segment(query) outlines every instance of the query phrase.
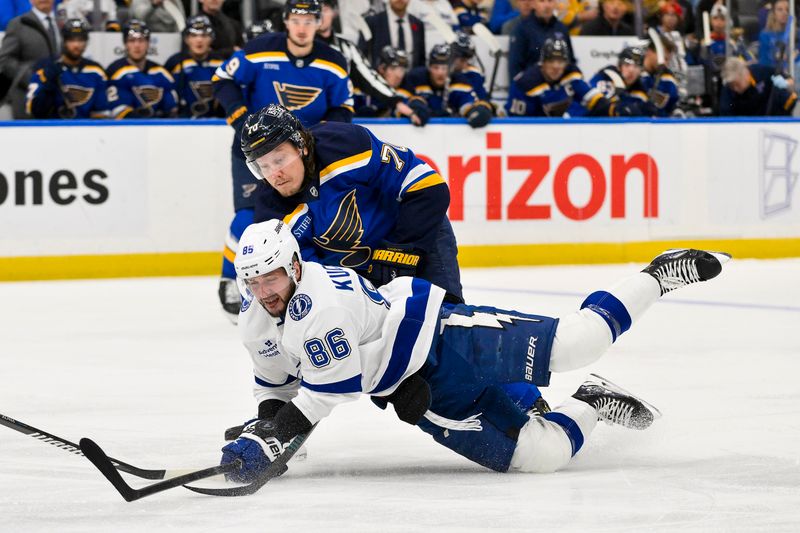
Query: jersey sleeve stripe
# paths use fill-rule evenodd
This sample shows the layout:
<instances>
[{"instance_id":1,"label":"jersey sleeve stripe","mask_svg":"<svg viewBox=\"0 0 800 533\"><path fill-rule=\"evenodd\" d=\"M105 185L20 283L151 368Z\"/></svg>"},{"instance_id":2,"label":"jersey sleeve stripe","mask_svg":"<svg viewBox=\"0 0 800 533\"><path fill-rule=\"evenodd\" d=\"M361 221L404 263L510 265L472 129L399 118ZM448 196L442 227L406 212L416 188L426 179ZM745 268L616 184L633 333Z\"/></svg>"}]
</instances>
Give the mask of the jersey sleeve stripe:
<instances>
[{"instance_id":1,"label":"jersey sleeve stripe","mask_svg":"<svg viewBox=\"0 0 800 533\"><path fill-rule=\"evenodd\" d=\"M567 84L572 81L582 79L582 75L578 72L572 72L564 77L559 84L563 85Z\"/></svg>"},{"instance_id":2,"label":"jersey sleeve stripe","mask_svg":"<svg viewBox=\"0 0 800 533\"><path fill-rule=\"evenodd\" d=\"M124 76L131 73L139 71L136 67L130 65L121 68L115 72L112 76L111 80L119 80Z\"/></svg>"},{"instance_id":3,"label":"jersey sleeve stripe","mask_svg":"<svg viewBox=\"0 0 800 533\"><path fill-rule=\"evenodd\" d=\"M467 92L471 92L472 91L472 87L471 86L467 84L457 83L458 84L453 84L449 87L451 91Z\"/></svg>"},{"instance_id":4,"label":"jersey sleeve stripe","mask_svg":"<svg viewBox=\"0 0 800 533\"><path fill-rule=\"evenodd\" d=\"M412 185L423 178L436 172L428 163L420 163L409 170L400 187L401 195Z\"/></svg>"},{"instance_id":5,"label":"jersey sleeve stripe","mask_svg":"<svg viewBox=\"0 0 800 533\"><path fill-rule=\"evenodd\" d=\"M431 286L428 282L414 278L411 283L411 296L406 300L405 315L398 326L389 361L386 369L377 384L369 394L376 394L395 386L405 374L411 361L415 346L426 317Z\"/></svg>"},{"instance_id":6,"label":"jersey sleeve stripe","mask_svg":"<svg viewBox=\"0 0 800 533\"><path fill-rule=\"evenodd\" d=\"M357 375L345 380L337 382L324 384L312 384L304 380L301 381L301 386L313 391L327 393L353 393L362 391L361 374Z\"/></svg>"},{"instance_id":7,"label":"jersey sleeve stripe","mask_svg":"<svg viewBox=\"0 0 800 533\"><path fill-rule=\"evenodd\" d=\"M283 52L258 52L260 53L248 54L244 57L249 61L253 63L261 63L273 61L289 61L287 55Z\"/></svg>"},{"instance_id":8,"label":"jersey sleeve stripe","mask_svg":"<svg viewBox=\"0 0 800 533\"><path fill-rule=\"evenodd\" d=\"M314 67L331 72L332 73L341 79L345 79L348 75L346 71L338 65L332 62L320 59L317 59L311 62L309 66Z\"/></svg>"},{"instance_id":9,"label":"jersey sleeve stripe","mask_svg":"<svg viewBox=\"0 0 800 533\"><path fill-rule=\"evenodd\" d=\"M308 208L307 204L303 203L295 208L292 212L288 214L283 218L283 222L293 229L294 224L298 221L300 217L301 217L308 212Z\"/></svg>"},{"instance_id":10,"label":"jersey sleeve stripe","mask_svg":"<svg viewBox=\"0 0 800 533\"><path fill-rule=\"evenodd\" d=\"M255 382L259 385L263 387L267 387L272 388L281 387L291 383L297 380L297 378L293 376L289 375L284 383L278 384L271 383L258 377L259 376L254 376Z\"/></svg>"},{"instance_id":11,"label":"jersey sleeve stripe","mask_svg":"<svg viewBox=\"0 0 800 533\"><path fill-rule=\"evenodd\" d=\"M445 182L444 178L437 173L434 173L418 181L410 187L405 191L406 193L413 192L437 185L446 183Z\"/></svg>"},{"instance_id":12,"label":"jersey sleeve stripe","mask_svg":"<svg viewBox=\"0 0 800 533\"><path fill-rule=\"evenodd\" d=\"M628 94L632 97L638 98L639 99L643 101L647 101L647 94L642 91L632 91Z\"/></svg>"},{"instance_id":13,"label":"jersey sleeve stripe","mask_svg":"<svg viewBox=\"0 0 800 533\"><path fill-rule=\"evenodd\" d=\"M107 80L107 76L105 72L101 67L93 65L88 65L83 68L83 72L88 73L94 73L101 77L102 79Z\"/></svg>"},{"instance_id":14,"label":"jersey sleeve stripe","mask_svg":"<svg viewBox=\"0 0 800 533\"><path fill-rule=\"evenodd\" d=\"M320 185L342 173L362 167L368 164L372 156L372 150L370 149L363 152L337 161L324 168L320 173Z\"/></svg>"},{"instance_id":15,"label":"jersey sleeve stripe","mask_svg":"<svg viewBox=\"0 0 800 533\"><path fill-rule=\"evenodd\" d=\"M537 96L545 91L550 87L547 83L543 83L531 89L525 93L527 96L531 96L532 97Z\"/></svg>"}]
</instances>

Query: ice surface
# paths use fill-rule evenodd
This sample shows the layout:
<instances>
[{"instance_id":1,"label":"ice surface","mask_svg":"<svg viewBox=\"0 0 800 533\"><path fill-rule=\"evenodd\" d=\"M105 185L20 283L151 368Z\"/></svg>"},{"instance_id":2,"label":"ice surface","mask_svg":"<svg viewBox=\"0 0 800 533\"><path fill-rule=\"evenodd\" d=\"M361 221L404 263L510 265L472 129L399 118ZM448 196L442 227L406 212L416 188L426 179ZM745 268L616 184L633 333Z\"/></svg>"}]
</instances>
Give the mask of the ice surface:
<instances>
[{"instance_id":1,"label":"ice surface","mask_svg":"<svg viewBox=\"0 0 800 533\"><path fill-rule=\"evenodd\" d=\"M588 371L598 372L660 407L665 416L643 433L600 424L567 470L551 475L499 474L484 470L434 443L428 436L364 400L338 408L309 439L309 458L250 498L210 498L178 489L127 504L87 461L0 426L0 532L363 531L800 531L800 268L800 260L738 261L730 263L719 279L668 294L596 364L585 370L555 375L545 395L553 405L574 390ZM73 441L88 435L119 459L147 468L206 467L217 463L224 428L243 422L253 410L250 361L216 302L216 280L211 277L0 284L0 412ZM557 316L576 309L583 296L639 269L639 265L466 270L463 275L468 301ZM126 477L135 487L149 482Z\"/></svg>"}]
</instances>

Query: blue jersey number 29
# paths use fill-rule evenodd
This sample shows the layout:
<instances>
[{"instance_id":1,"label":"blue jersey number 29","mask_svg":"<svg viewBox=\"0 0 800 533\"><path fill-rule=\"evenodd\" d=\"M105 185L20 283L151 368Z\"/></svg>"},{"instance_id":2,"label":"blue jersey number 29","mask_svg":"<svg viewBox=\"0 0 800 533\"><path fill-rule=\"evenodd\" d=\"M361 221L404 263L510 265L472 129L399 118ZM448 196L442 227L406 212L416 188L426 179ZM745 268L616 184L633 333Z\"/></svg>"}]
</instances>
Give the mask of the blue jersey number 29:
<instances>
[{"instance_id":1,"label":"blue jersey number 29","mask_svg":"<svg viewBox=\"0 0 800 533\"><path fill-rule=\"evenodd\" d=\"M351 348L341 328L336 328L326 333L324 337L324 341L318 338L313 338L308 340L304 343L304 347L307 354L312 365L318 368L327 366L334 359L338 360L346 358L351 352Z\"/></svg>"}]
</instances>

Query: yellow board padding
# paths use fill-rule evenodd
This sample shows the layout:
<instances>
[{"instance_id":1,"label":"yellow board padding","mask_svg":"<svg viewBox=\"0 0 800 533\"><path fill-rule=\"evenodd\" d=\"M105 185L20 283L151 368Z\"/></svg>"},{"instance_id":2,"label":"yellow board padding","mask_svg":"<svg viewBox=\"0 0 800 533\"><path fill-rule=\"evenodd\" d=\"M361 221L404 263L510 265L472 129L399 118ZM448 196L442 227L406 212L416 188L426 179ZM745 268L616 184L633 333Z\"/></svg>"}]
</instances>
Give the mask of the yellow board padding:
<instances>
[{"instance_id":1,"label":"yellow board padding","mask_svg":"<svg viewBox=\"0 0 800 533\"><path fill-rule=\"evenodd\" d=\"M763 259L800 257L800 238L778 239L677 240L618 243L569 243L502 245L467 245L459 247L459 264L463 267L489 267L539 265L620 263L632 262L646 263L667 248L690 247L731 253L734 258L758 258ZM222 252L193 252L189 253L174 253L24 257L0 257L0 281L48 280L166 276L218 275L221 268Z\"/></svg>"}]
</instances>

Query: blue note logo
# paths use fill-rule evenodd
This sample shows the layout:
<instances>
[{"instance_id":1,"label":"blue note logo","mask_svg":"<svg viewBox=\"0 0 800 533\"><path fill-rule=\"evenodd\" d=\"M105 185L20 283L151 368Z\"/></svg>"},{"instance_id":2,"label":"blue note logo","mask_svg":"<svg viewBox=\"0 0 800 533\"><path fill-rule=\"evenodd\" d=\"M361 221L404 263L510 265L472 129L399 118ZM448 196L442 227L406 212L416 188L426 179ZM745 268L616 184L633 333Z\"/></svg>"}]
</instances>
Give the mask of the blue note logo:
<instances>
[{"instance_id":1,"label":"blue note logo","mask_svg":"<svg viewBox=\"0 0 800 533\"><path fill-rule=\"evenodd\" d=\"M312 305L312 301L308 295L304 294L296 294L290 301L288 306L289 308L289 315L293 320L298 321L305 317L310 312Z\"/></svg>"}]
</instances>

